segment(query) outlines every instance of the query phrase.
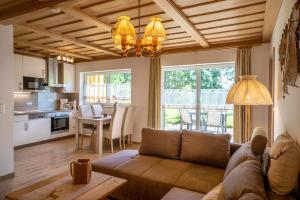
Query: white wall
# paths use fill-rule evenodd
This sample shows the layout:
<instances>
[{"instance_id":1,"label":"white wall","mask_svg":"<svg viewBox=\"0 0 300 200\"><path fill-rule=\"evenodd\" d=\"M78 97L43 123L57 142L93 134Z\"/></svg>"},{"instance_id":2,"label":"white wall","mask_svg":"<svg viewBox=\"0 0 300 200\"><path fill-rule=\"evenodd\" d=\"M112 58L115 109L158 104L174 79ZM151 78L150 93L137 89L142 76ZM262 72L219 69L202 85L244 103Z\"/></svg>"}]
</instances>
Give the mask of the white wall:
<instances>
[{"instance_id":1,"label":"white wall","mask_svg":"<svg viewBox=\"0 0 300 200\"><path fill-rule=\"evenodd\" d=\"M122 58L124 59L119 59L100 61L89 62L76 64L76 77L79 77L79 72L94 71L108 70L125 69L131 69L132 77L132 89L131 87L132 96L131 103L136 107L135 116L134 134L133 139L135 141L140 141L140 132L143 127L147 127L148 119L148 99L149 77L149 70L150 62L149 58ZM79 78L77 78L76 82L77 86L77 90L79 90Z\"/></svg>"},{"instance_id":2,"label":"white wall","mask_svg":"<svg viewBox=\"0 0 300 200\"><path fill-rule=\"evenodd\" d=\"M279 51L278 51L284 27L287 22L292 10L292 8L296 0L283 0L281 7L272 36L272 41L271 46L275 48L275 88L274 119L274 134L275 138L284 131L288 131L298 142L300 145L300 104L300 88L290 87L289 85L288 89L290 94L283 99L282 86L282 74L280 69L279 56ZM297 84L300 87L300 81L298 77Z\"/></svg>"},{"instance_id":3,"label":"white wall","mask_svg":"<svg viewBox=\"0 0 300 200\"><path fill-rule=\"evenodd\" d=\"M4 26L0 25L0 87L0 104L5 104L5 114L1 115L0 113L0 177L14 172L14 168L13 135L13 104L14 72L13 44L13 26Z\"/></svg>"},{"instance_id":4,"label":"white wall","mask_svg":"<svg viewBox=\"0 0 300 200\"><path fill-rule=\"evenodd\" d=\"M252 54L251 63L251 74L257 75L257 80L261 81L268 89L269 87L269 51L270 45L269 43L258 46L256 46L252 47L251 56ZM252 127L263 127L267 132L268 130L268 106L253 106L252 109Z\"/></svg>"}]
</instances>

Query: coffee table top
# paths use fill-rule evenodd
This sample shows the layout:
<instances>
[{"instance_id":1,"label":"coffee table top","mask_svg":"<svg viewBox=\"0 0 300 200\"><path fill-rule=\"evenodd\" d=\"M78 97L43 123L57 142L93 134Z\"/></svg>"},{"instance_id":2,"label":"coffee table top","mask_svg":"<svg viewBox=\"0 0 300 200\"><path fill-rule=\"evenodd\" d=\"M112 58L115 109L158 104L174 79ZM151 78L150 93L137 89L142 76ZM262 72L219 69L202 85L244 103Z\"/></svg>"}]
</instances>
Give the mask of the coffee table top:
<instances>
[{"instance_id":1,"label":"coffee table top","mask_svg":"<svg viewBox=\"0 0 300 200\"><path fill-rule=\"evenodd\" d=\"M58 200L87 200L104 199L127 182L125 179L123 179L103 174L95 172L92 172L92 176L90 180L89 184L78 184L74 185L72 178L68 172L65 173L54 176L38 182L34 184L17 190L6 195L6 199L13 200L38 200L45 199L49 200L53 199Z\"/></svg>"}]
</instances>

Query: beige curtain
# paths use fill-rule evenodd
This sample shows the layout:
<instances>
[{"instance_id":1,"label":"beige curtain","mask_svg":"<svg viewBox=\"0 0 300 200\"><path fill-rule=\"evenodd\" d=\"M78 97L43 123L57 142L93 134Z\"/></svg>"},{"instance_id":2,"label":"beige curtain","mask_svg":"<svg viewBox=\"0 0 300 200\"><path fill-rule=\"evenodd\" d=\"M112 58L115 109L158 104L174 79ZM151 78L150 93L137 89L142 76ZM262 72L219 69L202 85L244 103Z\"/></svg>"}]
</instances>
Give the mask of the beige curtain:
<instances>
[{"instance_id":1,"label":"beige curtain","mask_svg":"<svg viewBox=\"0 0 300 200\"><path fill-rule=\"evenodd\" d=\"M251 123L252 121L253 120L249 119L249 115L246 114L246 110L245 106L235 106L234 109L234 140L235 142L244 143L251 140L251 124L248 128L245 126L245 122L248 121ZM251 74L251 48L249 47L245 47L237 49L236 64L235 68L236 76L236 83L239 79L239 76L243 75L247 75ZM250 110L250 118L251 118L251 108Z\"/></svg>"},{"instance_id":2,"label":"beige curtain","mask_svg":"<svg viewBox=\"0 0 300 200\"><path fill-rule=\"evenodd\" d=\"M161 102L161 66L160 57L151 57L150 64L150 68L149 89L149 95L148 116L148 126L152 128L159 129L160 127L160 122L161 118L160 114Z\"/></svg>"}]
</instances>

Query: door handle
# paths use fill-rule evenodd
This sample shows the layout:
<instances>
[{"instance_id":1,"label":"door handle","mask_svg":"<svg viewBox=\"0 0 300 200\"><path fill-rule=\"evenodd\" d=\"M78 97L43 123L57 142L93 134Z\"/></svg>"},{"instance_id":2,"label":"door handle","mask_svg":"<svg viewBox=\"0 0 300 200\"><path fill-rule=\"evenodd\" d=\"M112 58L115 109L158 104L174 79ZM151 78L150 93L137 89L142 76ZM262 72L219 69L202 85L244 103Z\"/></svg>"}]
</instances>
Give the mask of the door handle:
<instances>
[{"instance_id":1,"label":"door handle","mask_svg":"<svg viewBox=\"0 0 300 200\"><path fill-rule=\"evenodd\" d=\"M24 124L24 130L27 131L28 131L28 123L26 121Z\"/></svg>"}]
</instances>

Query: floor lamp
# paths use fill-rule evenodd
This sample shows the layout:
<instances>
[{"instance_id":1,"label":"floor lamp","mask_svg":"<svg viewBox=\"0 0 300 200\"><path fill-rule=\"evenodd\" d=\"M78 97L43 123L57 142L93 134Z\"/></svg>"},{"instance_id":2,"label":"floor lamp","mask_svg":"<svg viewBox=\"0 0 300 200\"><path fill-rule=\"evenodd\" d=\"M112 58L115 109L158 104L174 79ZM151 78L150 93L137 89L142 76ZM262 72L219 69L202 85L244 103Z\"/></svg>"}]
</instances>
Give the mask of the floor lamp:
<instances>
[{"instance_id":1,"label":"floor lamp","mask_svg":"<svg viewBox=\"0 0 300 200\"><path fill-rule=\"evenodd\" d=\"M245 134L247 138L246 140L250 140L251 136L250 129L251 122L250 120L251 114L250 109L251 111L251 106L260 105L272 105L272 99L270 94L268 90L261 82L256 80L257 75L247 75L243 76L240 76L238 82L234 84L228 93L226 100L226 104L232 104L241 106L245 106L246 117L245 122Z\"/></svg>"}]
</instances>

